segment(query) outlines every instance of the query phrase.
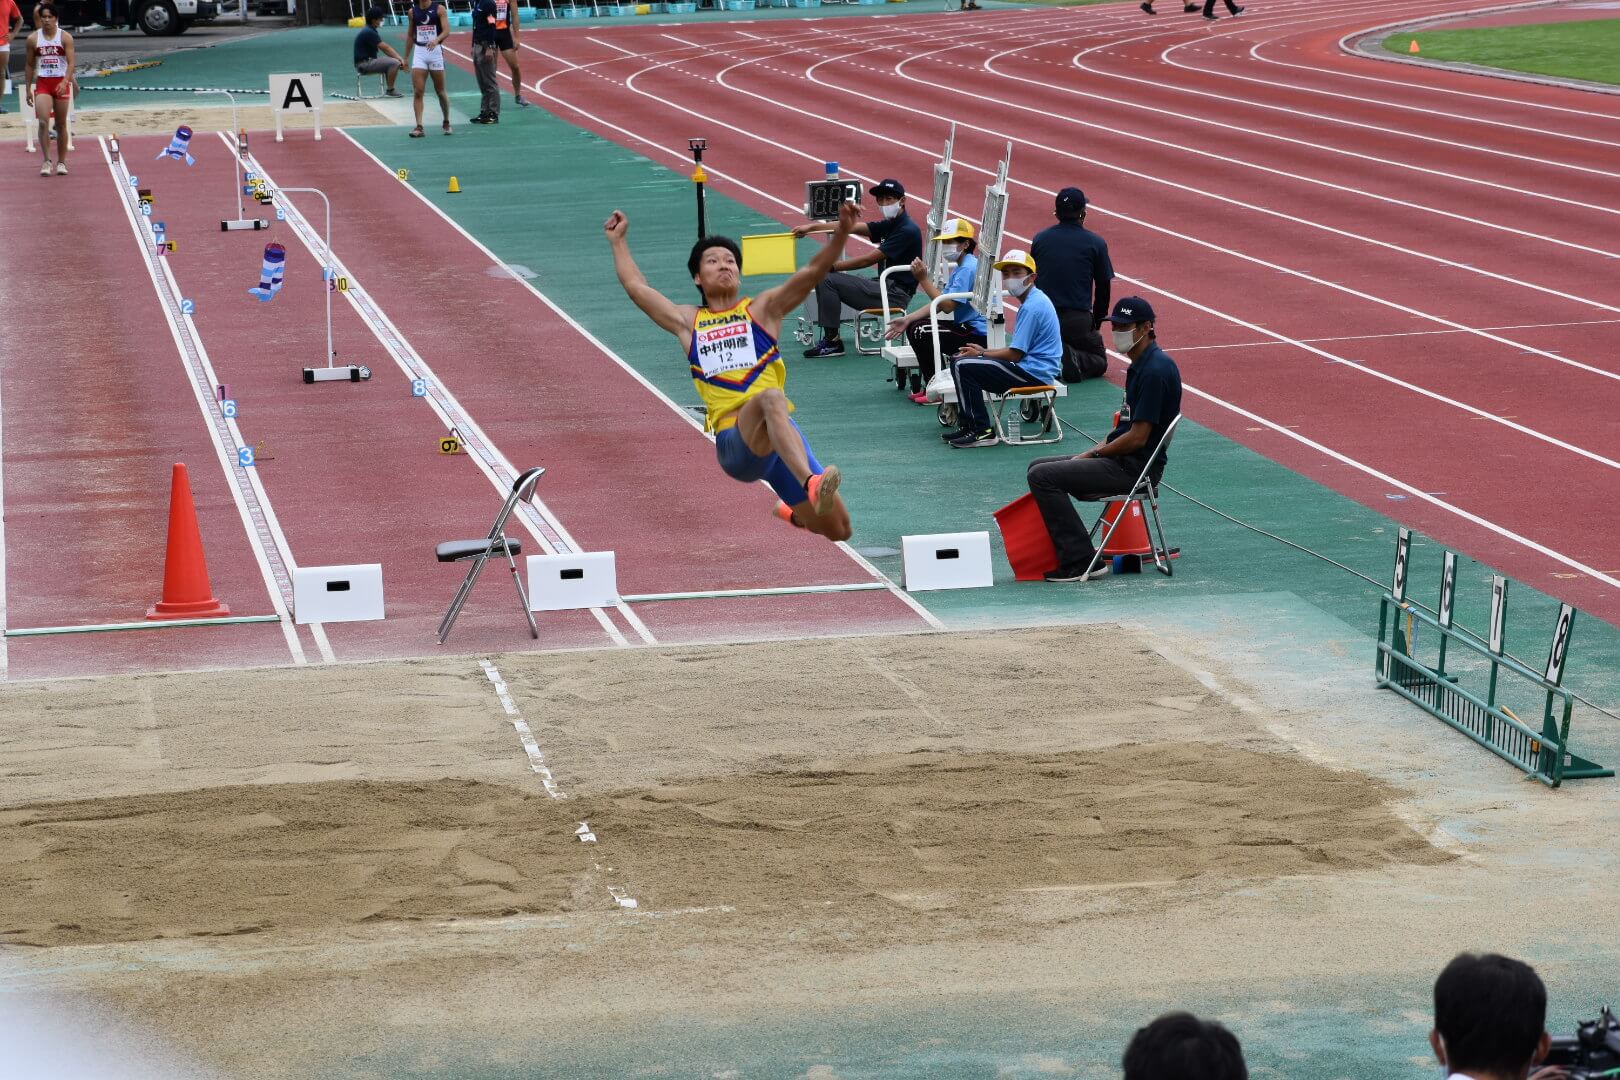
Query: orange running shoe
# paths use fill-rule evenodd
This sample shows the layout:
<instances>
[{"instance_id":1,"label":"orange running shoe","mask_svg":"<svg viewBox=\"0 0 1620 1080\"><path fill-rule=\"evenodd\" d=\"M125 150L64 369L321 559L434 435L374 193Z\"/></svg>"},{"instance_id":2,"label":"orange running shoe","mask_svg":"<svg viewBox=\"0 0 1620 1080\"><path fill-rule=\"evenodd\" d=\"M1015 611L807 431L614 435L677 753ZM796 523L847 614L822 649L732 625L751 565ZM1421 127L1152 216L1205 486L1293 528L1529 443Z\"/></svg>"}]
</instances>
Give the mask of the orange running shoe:
<instances>
[{"instance_id":1,"label":"orange running shoe","mask_svg":"<svg viewBox=\"0 0 1620 1080\"><path fill-rule=\"evenodd\" d=\"M828 465L821 474L812 475L806 484L806 489L813 507L818 514L826 513L830 508L841 481L841 473L837 465Z\"/></svg>"}]
</instances>

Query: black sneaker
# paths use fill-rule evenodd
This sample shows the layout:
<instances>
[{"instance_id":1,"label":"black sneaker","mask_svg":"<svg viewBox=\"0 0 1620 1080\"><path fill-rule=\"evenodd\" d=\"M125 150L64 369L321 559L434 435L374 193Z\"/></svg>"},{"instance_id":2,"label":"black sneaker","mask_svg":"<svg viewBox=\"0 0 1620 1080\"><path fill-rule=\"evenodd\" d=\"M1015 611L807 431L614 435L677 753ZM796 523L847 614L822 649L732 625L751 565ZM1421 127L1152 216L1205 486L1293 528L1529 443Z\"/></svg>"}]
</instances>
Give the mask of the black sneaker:
<instances>
[{"instance_id":1,"label":"black sneaker","mask_svg":"<svg viewBox=\"0 0 1620 1080\"><path fill-rule=\"evenodd\" d=\"M1001 441L992 427L978 430L970 430L961 436L950 440L949 445L955 448L970 448L987 447L996 445Z\"/></svg>"},{"instance_id":2,"label":"black sneaker","mask_svg":"<svg viewBox=\"0 0 1620 1080\"><path fill-rule=\"evenodd\" d=\"M1184 3L1183 9L1184 13L1195 13L1201 11L1201 5L1194 3Z\"/></svg>"},{"instance_id":3,"label":"black sneaker","mask_svg":"<svg viewBox=\"0 0 1620 1080\"><path fill-rule=\"evenodd\" d=\"M1156 13L1150 2L1144 2L1139 5L1140 10L1149 15L1155 15Z\"/></svg>"},{"instance_id":4,"label":"black sneaker","mask_svg":"<svg viewBox=\"0 0 1620 1080\"><path fill-rule=\"evenodd\" d=\"M1071 566L1061 566L1044 574L1044 580L1053 583L1069 583L1090 581L1107 576L1111 571L1111 563L1104 558L1098 564L1096 568L1087 573L1085 564L1075 564Z\"/></svg>"},{"instance_id":5,"label":"black sneaker","mask_svg":"<svg viewBox=\"0 0 1620 1080\"><path fill-rule=\"evenodd\" d=\"M845 346L840 338L825 339L816 345L804 351L802 355L806 358L814 358L840 356L845 355Z\"/></svg>"},{"instance_id":6,"label":"black sneaker","mask_svg":"<svg viewBox=\"0 0 1620 1080\"><path fill-rule=\"evenodd\" d=\"M1241 15L1246 11L1246 8L1240 6L1233 9L1230 13L1233 18Z\"/></svg>"},{"instance_id":7,"label":"black sneaker","mask_svg":"<svg viewBox=\"0 0 1620 1080\"><path fill-rule=\"evenodd\" d=\"M966 427L960 427L954 430L942 433L941 436L942 440L949 443L959 438L972 434L974 429Z\"/></svg>"},{"instance_id":8,"label":"black sneaker","mask_svg":"<svg viewBox=\"0 0 1620 1080\"><path fill-rule=\"evenodd\" d=\"M1208 22L1214 22L1218 21L1218 17L1213 14L1206 14L1201 17Z\"/></svg>"},{"instance_id":9,"label":"black sneaker","mask_svg":"<svg viewBox=\"0 0 1620 1080\"><path fill-rule=\"evenodd\" d=\"M493 122L486 114L479 114L468 121L473 124L484 125Z\"/></svg>"}]
</instances>

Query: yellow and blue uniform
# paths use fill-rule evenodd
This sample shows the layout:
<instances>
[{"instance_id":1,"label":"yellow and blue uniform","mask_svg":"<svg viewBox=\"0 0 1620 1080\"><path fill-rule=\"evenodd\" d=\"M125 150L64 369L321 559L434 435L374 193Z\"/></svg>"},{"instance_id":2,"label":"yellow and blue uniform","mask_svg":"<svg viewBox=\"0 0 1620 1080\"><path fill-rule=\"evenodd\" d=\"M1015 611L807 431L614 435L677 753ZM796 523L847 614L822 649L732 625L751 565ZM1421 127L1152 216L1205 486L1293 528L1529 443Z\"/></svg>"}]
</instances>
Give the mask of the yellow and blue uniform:
<instances>
[{"instance_id":1,"label":"yellow and blue uniform","mask_svg":"<svg viewBox=\"0 0 1620 1080\"><path fill-rule=\"evenodd\" d=\"M810 497L801 483L775 453L760 458L751 451L736 428L737 413L748 400L769 389L785 390L786 369L776 340L755 323L750 314L751 298L742 298L734 307L716 312L701 306L696 312L688 357L693 381L707 409L706 429L716 433L717 456L725 473L745 483L764 479L789 506L799 505ZM805 449L813 474L823 471L806 442Z\"/></svg>"}]
</instances>

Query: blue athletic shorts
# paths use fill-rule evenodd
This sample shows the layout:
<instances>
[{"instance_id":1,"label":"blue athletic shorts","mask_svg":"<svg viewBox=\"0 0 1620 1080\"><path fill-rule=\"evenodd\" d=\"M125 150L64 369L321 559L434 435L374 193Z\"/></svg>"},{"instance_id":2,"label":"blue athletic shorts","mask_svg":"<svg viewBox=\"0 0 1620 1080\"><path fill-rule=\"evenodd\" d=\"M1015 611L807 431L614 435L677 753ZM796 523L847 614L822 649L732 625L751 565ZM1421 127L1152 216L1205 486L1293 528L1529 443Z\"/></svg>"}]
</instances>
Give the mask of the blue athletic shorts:
<instances>
[{"instance_id":1,"label":"blue athletic shorts","mask_svg":"<svg viewBox=\"0 0 1620 1080\"><path fill-rule=\"evenodd\" d=\"M716 436L716 450L720 466L727 475L739 481L749 483L764 479L784 503L791 507L807 501L809 497L806 490L775 452L763 457L754 455L735 426L719 431ZM819 474L823 469L800 431L800 435L812 473Z\"/></svg>"}]
</instances>

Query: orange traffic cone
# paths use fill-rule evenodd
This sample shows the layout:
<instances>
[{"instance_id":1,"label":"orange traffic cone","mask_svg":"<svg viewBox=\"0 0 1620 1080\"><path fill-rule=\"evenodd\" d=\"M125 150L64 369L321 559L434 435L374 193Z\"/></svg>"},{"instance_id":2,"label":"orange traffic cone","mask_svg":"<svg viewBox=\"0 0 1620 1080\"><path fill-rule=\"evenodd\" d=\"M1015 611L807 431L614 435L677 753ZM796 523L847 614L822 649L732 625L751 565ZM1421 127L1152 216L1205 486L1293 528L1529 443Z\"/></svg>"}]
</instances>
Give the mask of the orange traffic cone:
<instances>
[{"instance_id":1,"label":"orange traffic cone","mask_svg":"<svg viewBox=\"0 0 1620 1080\"><path fill-rule=\"evenodd\" d=\"M1418 41L1415 38L1411 40L1409 47L1409 53L1414 54L1418 54L1421 52Z\"/></svg>"},{"instance_id":2,"label":"orange traffic cone","mask_svg":"<svg viewBox=\"0 0 1620 1080\"><path fill-rule=\"evenodd\" d=\"M162 599L146 612L148 620L167 620L229 616L229 608L213 596L186 465L177 463L173 467L170 508Z\"/></svg>"},{"instance_id":3,"label":"orange traffic cone","mask_svg":"<svg viewBox=\"0 0 1620 1080\"><path fill-rule=\"evenodd\" d=\"M1153 549L1140 502L1119 500L1109 503L1105 509L1101 530L1105 533L1120 514L1122 507L1128 506L1127 516L1114 531L1101 553L1106 557L1122 555L1152 555Z\"/></svg>"}]
</instances>

